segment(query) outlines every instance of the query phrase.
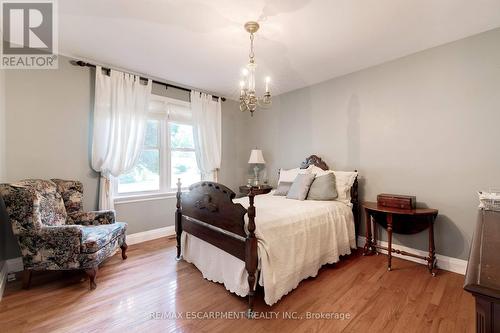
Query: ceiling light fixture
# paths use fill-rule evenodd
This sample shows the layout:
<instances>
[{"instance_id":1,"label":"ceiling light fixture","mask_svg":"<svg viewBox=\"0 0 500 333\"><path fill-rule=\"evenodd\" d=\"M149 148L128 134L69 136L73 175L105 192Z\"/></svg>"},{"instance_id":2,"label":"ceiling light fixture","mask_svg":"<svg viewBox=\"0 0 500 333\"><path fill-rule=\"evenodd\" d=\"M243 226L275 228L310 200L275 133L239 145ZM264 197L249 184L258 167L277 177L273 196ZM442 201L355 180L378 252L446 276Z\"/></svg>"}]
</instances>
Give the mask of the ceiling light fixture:
<instances>
[{"instance_id":1,"label":"ceiling light fixture","mask_svg":"<svg viewBox=\"0 0 500 333\"><path fill-rule=\"evenodd\" d=\"M257 106L262 107L267 107L271 105L271 96L269 87L270 83L270 77L265 78L265 94L260 98L257 96L255 88L255 70L257 66L255 62L254 45L254 34L259 30L259 23L252 21L248 21L244 26L245 30L250 34L250 45L249 62L242 71L243 78L240 82L240 109L242 112L246 111L250 111L252 117L254 112L257 108Z\"/></svg>"}]
</instances>

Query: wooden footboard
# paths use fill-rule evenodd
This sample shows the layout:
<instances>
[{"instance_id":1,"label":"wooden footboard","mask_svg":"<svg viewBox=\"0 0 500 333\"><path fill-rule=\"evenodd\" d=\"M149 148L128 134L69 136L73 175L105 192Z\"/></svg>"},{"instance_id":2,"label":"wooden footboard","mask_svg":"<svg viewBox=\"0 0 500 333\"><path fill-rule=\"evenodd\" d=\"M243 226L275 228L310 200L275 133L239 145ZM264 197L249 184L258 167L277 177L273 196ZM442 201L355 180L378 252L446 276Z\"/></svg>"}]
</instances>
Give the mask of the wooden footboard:
<instances>
[{"instance_id":1,"label":"wooden footboard","mask_svg":"<svg viewBox=\"0 0 500 333\"><path fill-rule=\"evenodd\" d=\"M193 184L187 193L182 193L179 178L177 196L177 206L175 222L177 242L177 260L182 260L181 245L181 235L183 231L203 240L244 261L248 273L249 295L249 312L253 311L253 305L256 282L256 273L258 260L257 247L257 239L255 235L255 217L254 194L250 191L249 196L250 205L247 210L240 204L234 203L235 193L225 186L219 183L204 181ZM248 214L248 235L245 229L245 214Z\"/></svg>"}]
</instances>

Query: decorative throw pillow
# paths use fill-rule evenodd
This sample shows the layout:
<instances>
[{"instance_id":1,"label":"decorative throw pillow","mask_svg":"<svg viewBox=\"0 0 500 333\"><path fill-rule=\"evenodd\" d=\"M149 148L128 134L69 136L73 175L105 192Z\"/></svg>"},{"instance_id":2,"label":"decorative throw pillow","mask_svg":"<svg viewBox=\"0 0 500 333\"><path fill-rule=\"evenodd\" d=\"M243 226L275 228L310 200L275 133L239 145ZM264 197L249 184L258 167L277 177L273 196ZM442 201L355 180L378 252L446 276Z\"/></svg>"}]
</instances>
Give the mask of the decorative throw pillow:
<instances>
[{"instance_id":1,"label":"decorative throw pillow","mask_svg":"<svg viewBox=\"0 0 500 333\"><path fill-rule=\"evenodd\" d=\"M308 194L311 185L314 180L316 174L299 174L295 179L288 192L287 197L288 199L305 200Z\"/></svg>"},{"instance_id":2,"label":"decorative throw pillow","mask_svg":"<svg viewBox=\"0 0 500 333\"><path fill-rule=\"evenodd\" d=\"M336 189L336 185L335 174L332 172L325 174L321 176L316 176L316 177L311 185L307 198L307 200L316 200L327 201L334 200L339 196Z\"/></svg>"},{"instance_id":3,"label":"decorative throw pillow","mask_svg":"<svg viewBox=\"0 0 500 333\"><path fill-rule=\"evenodd\" d=\"M297 175L310 173L310 170L306 169L295 168L295 169L286 170L282 169L280 169L279 179L278 186L274 193L274 195L279 196L286 196L292 184L297 176Z\"/></svg>"},{"instance_id":4,"label":"decorative throw pillow","mask_svg":"<svg viewBox=\"0 0 500 333\"><path fill-rule=\"evenodd\" d=\"M318 177L325 174L334 172L335 175L336 189L338 196L336 200L344 203L351 206L351 196L350 192L354 182L358 174L357 172L343 171L335 171L329 170L325 171L313 165L312 165L307 168L313 173L316 173Z\"/></svg>"}]
</instances>

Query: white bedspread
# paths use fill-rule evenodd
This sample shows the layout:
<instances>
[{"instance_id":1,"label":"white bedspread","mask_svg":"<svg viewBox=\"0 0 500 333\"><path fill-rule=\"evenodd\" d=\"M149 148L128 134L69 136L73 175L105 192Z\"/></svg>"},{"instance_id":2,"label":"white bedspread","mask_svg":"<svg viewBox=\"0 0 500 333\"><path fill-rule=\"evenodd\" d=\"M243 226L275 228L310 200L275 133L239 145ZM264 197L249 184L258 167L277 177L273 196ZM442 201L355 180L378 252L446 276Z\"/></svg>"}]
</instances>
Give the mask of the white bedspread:
<instances>
[{"instance_id":1,"label":"white bedspread","mask_svg":"<svg viewBox=\"0 0 500 333\"><path fill-rule=\"evenodd\" d=\"M261 273L259 282L264 288L266 304L272 305L297 286L304 279L316 275L322 265L337 262L340 255L350 254L350 250L356 246L353 214L351 208L344 203L333 201L291 200L281 196L275 196L271 194L255 196L256 216L256 235L258 239L259 266ZM224 284L228 290L240 296L246 296L249 290L244 262L208 243L183 232L182 239L182 251L184 259L197 267L206 279ZM248 208L248 197L233 200Z\"/></svg>"}]
</instances>

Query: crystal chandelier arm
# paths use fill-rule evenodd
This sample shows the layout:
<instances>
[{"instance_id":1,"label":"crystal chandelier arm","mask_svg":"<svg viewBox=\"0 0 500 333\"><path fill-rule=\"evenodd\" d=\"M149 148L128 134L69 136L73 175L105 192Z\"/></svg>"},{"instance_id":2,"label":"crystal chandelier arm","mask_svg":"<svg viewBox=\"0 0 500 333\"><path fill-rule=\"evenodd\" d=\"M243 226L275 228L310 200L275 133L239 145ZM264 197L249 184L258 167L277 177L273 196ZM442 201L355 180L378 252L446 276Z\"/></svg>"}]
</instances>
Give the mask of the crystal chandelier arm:
<instances>
[{"instance_id":1,"label":"crystal chandelier arm","mask_svg":"<svg viewBox=\"0 0 500 333\"><path fill-rule=\"evenodd\" d=\"M242 101L240 101L240 111L242 112L249 111L249 110L246 104Z\"/></svg>"},{"instance_id":2,"label":"crystal chandelier arm","mask_svg":"<svg viewBox=\"0 0 500 333\"><path fill-rule=\"evenodd\" d=\"M272 102L271 95L266 93L263 97L259 98L258 97L257 104L258 106L263 108L267 108L271 106L272 104Z\"/></svg>"}]
</instances>

